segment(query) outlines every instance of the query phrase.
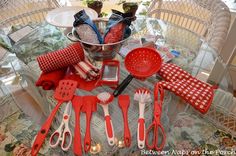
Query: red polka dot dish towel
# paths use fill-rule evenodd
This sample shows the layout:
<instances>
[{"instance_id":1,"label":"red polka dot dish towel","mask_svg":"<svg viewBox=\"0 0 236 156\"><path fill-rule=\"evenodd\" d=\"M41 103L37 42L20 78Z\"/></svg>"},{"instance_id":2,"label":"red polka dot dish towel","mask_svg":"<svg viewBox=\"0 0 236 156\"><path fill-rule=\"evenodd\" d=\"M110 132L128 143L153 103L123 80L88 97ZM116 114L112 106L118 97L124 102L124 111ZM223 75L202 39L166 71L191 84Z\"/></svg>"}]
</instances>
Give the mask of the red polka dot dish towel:
<instances>
[{"instance_id":1,"label":"red polka dot dish towel","mask_svg":"<svg viewBox=\"0 0 236 156\"><path fill-rule=\"evenodd\" d=\"M159 72L157 73L165 80L158 83L163 86L163 88L168 90L179 96L194 107L196 109L202 113L204 114L207 112L211 105L214 95L214 90L217 87L213 86L212 86L193 77L187 72L183 70L175 64L174 64L167 63L163 64Z\"/></svg>"},{"instance_id":2,"label":"red polka dot dish towel","mask_svg":"<svg viewBox=\"0 0 236 156\"><path fill-rule=\"evenodd\" d=\"M42 55L37 58L38 63L41 70L46 73L59 69L63 69L62 68L77 64L79 62L84 60L84 53L83 49L80 44L81 43L74 43L63 49L58 50L56 51L50 52L46 54Z\"/></svg>"}]
</instances>

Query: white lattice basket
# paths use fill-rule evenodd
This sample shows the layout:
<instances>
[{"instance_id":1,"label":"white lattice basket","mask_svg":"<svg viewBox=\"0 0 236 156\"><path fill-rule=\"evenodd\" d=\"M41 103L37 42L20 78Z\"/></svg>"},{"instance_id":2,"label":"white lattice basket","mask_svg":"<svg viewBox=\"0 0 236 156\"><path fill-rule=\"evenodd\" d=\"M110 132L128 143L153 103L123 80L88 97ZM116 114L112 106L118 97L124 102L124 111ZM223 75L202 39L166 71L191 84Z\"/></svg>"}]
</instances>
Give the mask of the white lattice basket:
<instances>
[{"instance_id":1,"label":"white lattice basket","mask_svg":"<svg viewBox=\"0 0 236 156\"><path fill-rule=\"evenodd\" d=\"M30 23L40 23L46 20L45 19L45 18L48 11L60 6L56 0L23 0L25 1L19 0L1 0L0 5L1 12L0 13L0 28L6 27L19 24L26 25Z\"/></svg>"},{"instance_id":2,"label":"white lattice basket","mask_svg":"<svg viewBox=\"0 0 236 156\"><path fill-rule=\"evenodd\" d=\"M222 48L227 35L230 24L231 16L229 9L221 0L174 0L176 1L170 0L153 0L148 10L148 15L168 22L181 27L187 29L205 39L208 43L213 48L219 53Z\"/></svg>"},{"instance_id":3,"label":"white lattice basket","mask_svg":"<svg viewBox=\"0 0 236 156\"><path fill-rule=\"evenodd\" d=\"M220 89L216 89L214 97L213 102L209 110L205 115L199 114L199 116L204 118L209 121L217 127L222 129L230 133L234 136L236 135L236 98L230 93ZM192 109L191 110L192 113L196 113L196 111Z\"/></svg>"}]
</instances>

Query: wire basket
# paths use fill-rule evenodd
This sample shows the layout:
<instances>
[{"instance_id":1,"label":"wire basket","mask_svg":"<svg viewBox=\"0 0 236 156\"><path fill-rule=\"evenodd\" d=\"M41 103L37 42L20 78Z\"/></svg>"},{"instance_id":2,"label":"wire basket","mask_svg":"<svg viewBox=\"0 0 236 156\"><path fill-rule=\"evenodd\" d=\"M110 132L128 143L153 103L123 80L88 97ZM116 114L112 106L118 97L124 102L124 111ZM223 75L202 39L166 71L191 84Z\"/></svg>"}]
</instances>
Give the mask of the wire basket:
<instances>
[{"instance_id":1,"label":"wire basket","mask_svg":"<svg viewBox=\"0 0 236 156\"><path fill-rule=\"evenodd\" d=\"M209 110L205 115L199 114L199 115L212 123L217 127L222 129L230 133L235 136L236 134L236 107L235 109L236 103L236 98L234 98L232 94L223 90L219 89L218 88L215 92L214 99L212 104ZM197 112L191 109L194 113Z\"/></svg>"},{"instance_id":2,"label":"wire basket","mask_svg":"<svg viewBox=\"0 0 236 156\"><path fill-rule=\"evenodd\" d=\"M76 29L72 29L72 32L67 34L67 36L70 40L81 43L84 49L89 55L92 59L96 60L100 60L113 59L120 50L121 46L129 39L130 35L128 36L124 39L118 42L105 44L97 44L86 42L80 39L78 35L75 30ZM101 34L104 34L107 26L108 20L109 19L104 18L100 18L93 21L96 25Z\"/></svg>"}]
</instances>

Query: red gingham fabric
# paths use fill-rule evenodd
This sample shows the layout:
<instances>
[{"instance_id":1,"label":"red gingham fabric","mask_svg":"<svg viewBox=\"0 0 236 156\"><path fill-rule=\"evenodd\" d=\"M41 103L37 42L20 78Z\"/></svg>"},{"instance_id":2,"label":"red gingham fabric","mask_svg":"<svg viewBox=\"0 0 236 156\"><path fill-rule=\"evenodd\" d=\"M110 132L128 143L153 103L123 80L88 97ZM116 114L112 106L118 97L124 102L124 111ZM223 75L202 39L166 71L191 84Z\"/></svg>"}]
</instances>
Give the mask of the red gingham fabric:
<instances>
[{"instance_id":1,"label":"red gingham fabric","mask_svg":"<svg viewBox=\"0 0 236 156\"><path fill-rule=\"evenodd\" d=\"M39 66L42 71L46 73L49 72L76 64L81 61L84 60L84 53L83 49L80 44L81 43L75 43L63 49L48 53L44 55L39 56L37 59Z\"/></svg>"},{"instance_id":2,"label":"red gingham fabric","mask_svg":"<svg viewBox=\"0 0 236 156\"><path fill-rule=\"evenodd\" d=\"M190 74L183 70L179 67L173 64L168 63L164 63L166 64L163 64L159 72L157 73L166 81L162 81L158 83L164 87L162 88L169 90L182 98L196 109L202 113L206 113L211 105L213 99L215 87L210 85L195 78L190 75Z\"/></svg>"}]
</instances>

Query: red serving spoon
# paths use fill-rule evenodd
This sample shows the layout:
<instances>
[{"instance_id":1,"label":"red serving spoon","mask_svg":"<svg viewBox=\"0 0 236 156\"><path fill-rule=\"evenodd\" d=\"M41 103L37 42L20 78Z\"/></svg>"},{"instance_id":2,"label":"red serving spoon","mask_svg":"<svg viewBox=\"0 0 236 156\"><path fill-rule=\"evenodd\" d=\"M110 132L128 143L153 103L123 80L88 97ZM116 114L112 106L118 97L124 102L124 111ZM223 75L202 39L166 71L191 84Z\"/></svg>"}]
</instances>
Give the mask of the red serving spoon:
<instances>
[{"instance_id":1,"label":"red serving spoon","mask_svg":"<svg viewBox=\"0 0 236 156\"><path fill-rule=\"evenodd\" d=\"M51 124L58 110L63 103L66 102L70 101L73 98L75 91L77 87L77 83L76 81L68 80L61 80L59 83L58 87L56 89L54 94L54 98L58 100L58 102L47 119L42 126L40 131L38 133L32 147L31 154L32 156L36 156L38 153L46 137L51 126Z\"/></svg>"}]
</instances>

